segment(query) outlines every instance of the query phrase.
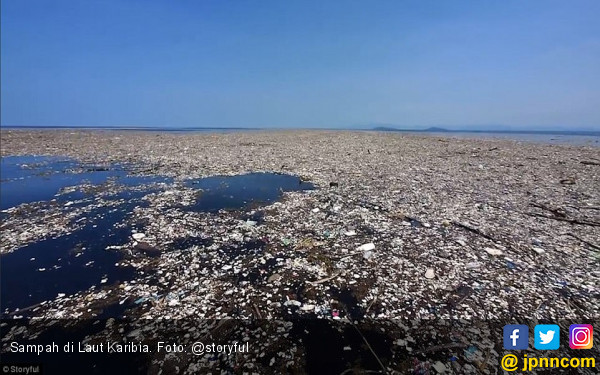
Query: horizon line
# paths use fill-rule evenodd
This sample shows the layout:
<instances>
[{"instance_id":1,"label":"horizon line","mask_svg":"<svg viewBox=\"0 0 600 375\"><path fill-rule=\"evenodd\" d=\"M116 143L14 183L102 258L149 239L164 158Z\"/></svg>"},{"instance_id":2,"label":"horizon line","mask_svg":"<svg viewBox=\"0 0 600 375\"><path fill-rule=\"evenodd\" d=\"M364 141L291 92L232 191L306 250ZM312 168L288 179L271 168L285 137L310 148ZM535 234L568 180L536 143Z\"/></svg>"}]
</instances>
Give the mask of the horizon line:
<instances>
[{"instance_id":1,"label":"horizon line","mask_svg":"<svg viewBox=\"0 0 600 375\"><path fill-rule=\"evenodd\" d=\"M591 127L583 127L571 129L560 128L556 127L552 128L540 128L514 127L503 125L496 125L496 127L485 126L478 129L476 125L463 125L462 128L438 126L418 127L403 127L396 125L385 125L381 124L365 125L357 125L330 127L317 126L317 127L308 126L304 127L275 127L271 126L261 127L249 127L237 126L233 127L225 126L194 126L134 125L4 125L0 124L0 128L25 129L103 129L126 130L184 130L294 130L344 130L398 132L453 132L492 133L536 133L559 134L575 134L600 136L600 126L597 130Z\"/></svg>"}]
</instances>

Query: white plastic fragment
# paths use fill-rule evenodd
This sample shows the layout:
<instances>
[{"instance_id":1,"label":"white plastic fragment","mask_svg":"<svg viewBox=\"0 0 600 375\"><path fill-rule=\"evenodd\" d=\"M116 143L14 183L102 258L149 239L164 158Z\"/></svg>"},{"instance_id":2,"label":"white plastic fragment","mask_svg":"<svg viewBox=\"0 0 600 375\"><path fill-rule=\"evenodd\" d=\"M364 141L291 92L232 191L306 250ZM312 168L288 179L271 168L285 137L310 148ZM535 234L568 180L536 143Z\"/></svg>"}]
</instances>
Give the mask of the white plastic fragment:
<instances>
[{"instance_id":1,"label":"white plastic fragment","mask_svg":"<svg viewBox=\"0 0 600 375\"><path fill-rule=\"evenodd\" d=\"M138 241L146 237L147 236L143 233L133 233L132 236L133 239L137 241Z\"/></svg>"},{"instance_id":2,"label":"white plastic fragment","mask_svg":"<svg viewBox=\"0 0 600 375\"><path fill-rule=\"evenodd\" d=\"M358 251L368 251L376 249L374 243L367 243L362 245L357 248Z\"/></svg>"},{"instance_id":3,"label":"white plastic fragment","mask_svg":"<svg viewBox=\"0 0 600 375\"><path fill-rule=\"evenodd\" d=\"M436 361L432 366L437 372L437 373L442 374L446 373L448 370L448 369L445 364L440 361Z\"/></svg>"},{"instance_id":4,"label":"white plastic fragment","mask_svg":"<svg viewBox=\"0 0 600 375\"><path fill-rule=\"evenodd\" d=\"M537 247L532 247L533 251L534 251L538 254L542 254L546 252L545 251L543 248Z\"/></svg>"},{"instance_id":5,"label":"white plastic fragment","mask_svg":"<svg viewBox=\"0 0 600 375\"><path fill-rule=\"evenodd\" d=\"M303 311L313 311L315 309L315 305L311 304L304 304L306 305L302 305L300 309Z\"/></svg>"},{"instance_id":6,"label":"white plastic fragment","mask_svg":"<svg viewBox=\"0 0 600 375\"><path fill-rule=\"evenodd\" d=\"M492 248L487 247L483 249L490 255L495 256L499 256L503 254L503 253L501 250L493 248Z\"/></svg>"}]
</instances>

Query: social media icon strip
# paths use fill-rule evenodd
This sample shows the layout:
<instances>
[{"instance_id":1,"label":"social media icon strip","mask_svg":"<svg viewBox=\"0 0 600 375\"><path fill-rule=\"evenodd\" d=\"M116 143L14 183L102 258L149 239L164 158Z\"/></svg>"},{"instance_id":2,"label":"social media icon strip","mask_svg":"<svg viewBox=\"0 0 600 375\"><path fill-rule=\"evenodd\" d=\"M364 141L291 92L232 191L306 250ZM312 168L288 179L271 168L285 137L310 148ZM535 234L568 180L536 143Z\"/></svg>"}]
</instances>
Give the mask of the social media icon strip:
<instances>
[{"instance_id":1,"label":"social media icon strip","mask_svg":"<svg viewBox=\"0 0 600 375\"><path fill-rule=\"evenodd\" d=\"M560 328L558 325L550 324L544 324L540 325L536 325L534 331L534 345L535 349L542 350L555 350L559 349L560 345Z\"/></svg>"},{"instance_id":2,"label":"social media icon strip","mask_svg":"<svg viewBox=\"0 0 600 375\"><path fill-rule=\"evenodd\" d=\"M505 325L503 331L503 335L504 349L511 350L523 350L528 348L529 340L529 334L527 325Z\"/></svg>"},{"instance_id":3,"label":"social media icon strip","mask_svg":"<svg viewBox=\"0 0 600 375\"><path fill-rule=\"evenodd\" d=\"M586 324L574 324L570 325L569 332L569 345L571 349L591 349L593 346L593 329L592 325Z\"/></svg>"}]
</instances>

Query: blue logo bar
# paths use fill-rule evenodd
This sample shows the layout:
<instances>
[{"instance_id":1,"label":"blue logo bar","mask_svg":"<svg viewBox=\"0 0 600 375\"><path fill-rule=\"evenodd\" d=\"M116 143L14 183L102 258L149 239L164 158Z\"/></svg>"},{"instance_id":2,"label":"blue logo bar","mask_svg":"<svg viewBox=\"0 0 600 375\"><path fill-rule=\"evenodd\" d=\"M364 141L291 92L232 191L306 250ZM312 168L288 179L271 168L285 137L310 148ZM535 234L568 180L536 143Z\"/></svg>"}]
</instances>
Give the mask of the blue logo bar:
<instances>
[{"instance_id":1,"label":"blue logo bar","mask_svg":"<svg viewBox=\"0 0 600 375\"><path fill-rule=\"evenodd\" d=\"M528 325L505 325L503 331L504 345L504 349L511 350L522 350L528 348Z\"/></svg>"}]
</instances>

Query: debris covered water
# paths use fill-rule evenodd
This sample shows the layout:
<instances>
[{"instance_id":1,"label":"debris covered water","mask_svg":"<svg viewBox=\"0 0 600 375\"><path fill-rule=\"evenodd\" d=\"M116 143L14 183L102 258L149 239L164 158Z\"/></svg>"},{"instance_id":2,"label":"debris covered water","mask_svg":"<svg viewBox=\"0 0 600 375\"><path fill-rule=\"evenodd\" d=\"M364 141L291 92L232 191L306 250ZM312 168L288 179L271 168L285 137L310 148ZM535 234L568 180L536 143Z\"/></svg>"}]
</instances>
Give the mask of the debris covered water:
<instances>
[{"instance_id":1,"label":"debris covered water","mask_svg":"<svg viewBox=\"0 0 600 375\"><path fill-rule=\"evenodd\" d=\"M137 322L104 321L107 330L122 329L136 339L153 329L162 334L188 332L188 341L212 335L228 342L260 337L241 363L233 357L211 356L192 358L153 357L157 367L181 366L191 373L207 368L216 371L272 373L310 368L328 360L326 353L308 347L316 342L328 343L342 359L331 366L332 373L348 369L385 372L382 367L410 373L443 372L494 374L503 351L495 336L505 320L532 319L546 320L573 319L596 321L599 317L600 208L600 156L598 148L529 144L500 140L464 140L362 132L264 132L237 134L173 134L98 132L90 143L88 132L40 132L33 142L28 132L2 131L2 155L20 155L42 150L80 160L80 165L128 167L128 176L168 176L145 185L122 186L117 179L63 188L56 201L28 202L4 210L2 257L14 255L47 238L68 236L85 227L76 221L98 209L113 209L132 201L117 194L135 194L135 204L112 227L124 237L102 251L119 256L119 266L134 269L134 277L93 274L93 283L21 314L12 309L3 312L17 316L102 318L124 315L149 321L164 321L165 326L151 328ZM243 196L247 190L228 183L251 173L254 179L270 179L282 172L286 188L300 187L309 180L318 190L280 192L270 186L256 205ZM428 320L440 323L430 330L419 327ZM319 341L319 331L332 340ZM475 327L487 322L494 327Z\"/></svg>"},{"instance_id":2,"label":"debris covered water","mask_svg":"<svg viewBox=\"0 0 600 375\"><path fill-rule=\"evenodd\" d=\"M73 190L66 192L62 190L71 187L76 187L84 184L88 186L100 186L111 181L116 181L125 186L136 186L164 180L164 178L153 176L131 176L123 165L115 164L108 165L86 164L81 164L70 158L51 156L7 156L1 158L1 172L2 196L0 200L0 209L5 210L26 203L51 200L64 201L84 198L84 191Z\"/></svg>"},{"instance_id":3,"label":"debris covered water","mask_svg":"<svg viewBox=\"0 0 600 375\"><path fill-rule=\"evenodd\" d=\"M135 253L153 257L160 256L161 251L144 241L143 225L133 224L133 233L127 221L136 208L144 207L147 203L143 198L148 194L167 189L172 183L172 179L158 176L130 176L125 168L113 164L102 166L80 164L69 158L33 156L2 157L1 201L5 217L11 217L3 225L5 230L14 217L27 216L27 207L31 204L43 212L45 205L63 208L61 214L74 209L79 213L66 223L65 233L39 240L6 252L1 258L2 278L1 288L3 312L7 314L28 314L39 310L41 304L55 299L60 300L79 292L119 284L136 278L135 268L118 262L125 256L136 254L118 251L132 239L136 242L132 247ZM293 176L271 173L252 173L235 176L218 176L185 181L184 185L200 192L189 208L196 211L217 212L222 209L239 210L245 207L273 202L285 191L313 189L313 185ZM186 249L210 241L199 236L177 239L172 246L176 249ZM247 223L257 223L248 218Z\"/></svg>"}]
</instances>

